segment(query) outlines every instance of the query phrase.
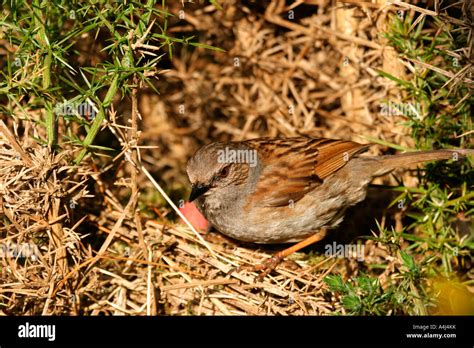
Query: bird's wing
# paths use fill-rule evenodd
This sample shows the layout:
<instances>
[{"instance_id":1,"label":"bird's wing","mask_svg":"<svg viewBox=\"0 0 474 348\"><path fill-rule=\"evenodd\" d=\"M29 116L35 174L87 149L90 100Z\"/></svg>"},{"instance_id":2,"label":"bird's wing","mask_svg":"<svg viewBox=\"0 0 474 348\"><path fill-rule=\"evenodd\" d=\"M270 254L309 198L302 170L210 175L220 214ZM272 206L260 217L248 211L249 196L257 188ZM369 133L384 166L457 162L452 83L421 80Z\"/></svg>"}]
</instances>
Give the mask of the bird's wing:
<instances>
[{"instance_id":1,"label":"bird's wing","mask_svg":"<svg viewBox=\"0 0 474 348\"><path fill-rule=\"evenodd\" d=\"M296 138L262 138L249 140L244 142L247 146L256 150L264 166L252 198L252 204L263 206L284 206L300 200L305 194L321 184L324 179L344 166L354 155L367 149L371 145L365 145L350 141L319 138L294 137Z\"/></svg>"}]
</instances>

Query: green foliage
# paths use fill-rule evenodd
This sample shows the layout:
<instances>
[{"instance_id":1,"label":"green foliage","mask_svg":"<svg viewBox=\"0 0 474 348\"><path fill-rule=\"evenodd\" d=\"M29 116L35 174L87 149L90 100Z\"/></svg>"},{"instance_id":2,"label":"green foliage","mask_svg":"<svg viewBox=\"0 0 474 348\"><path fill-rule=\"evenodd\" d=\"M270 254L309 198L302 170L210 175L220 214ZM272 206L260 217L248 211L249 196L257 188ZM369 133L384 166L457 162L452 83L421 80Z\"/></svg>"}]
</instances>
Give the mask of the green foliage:
<instances>
[{"instance_id":1,"label":"green foliage","mask_svg":"<svg viewBox=\"0 0 474 348\"><path fill-rule=\"evenodd\" d=\"M431 19L433 28L426 26L425 17L410 31L415 18L407 16L402 20L396 16L393 21L393 26L386 36L402 57L411 61L415 67L415 74L410 81L397 82L406 93L406 98L410 103L421 106L421 114L417 115L407 113L405 125L411 129L416 145L421 149L444 148L468 148L472 140L473 121L471 107L474 100L471 84L464 80L468 58L454 53L469 45L467 31L454 30L453 24L436 18ZM403 201L412 222L406 231L419 231L417 235L405 232L399 236L410 242L410 250L421 258L430 255L434 256L432 273L441 273L448 278L454 271L452 267L458 257L472 255L472 241L473 229L472 222L467 227L468 233L460 231L458 224L474 218L474 195L472 191L474 175L473 161L472 156L467 158L453 157L452 161L442 161L426 164L426 172L419 172L420 187L407 189L402 183L396 190L402 193L392 203ZM416 62L423 62L436 69L427 68ZM458 75L458 79L448 77ZM389 77L385 72L384 76Z\"/></svg>"},{"instance_id":2,"label":"green foliage","mask_svg":"<svg viewBox=\"0 0 474 348\"><path fill-rule=\"evenodd\" d=\"M338 275L331 275L324 278L325 283L328 285L329 289L341 297L340 301L348 315L400 315L404 314L423 315L427 314L426 306L430 306L432 301L428 296L423 287L422 280L427 276L425 272L427 269L424 263L420 264L416 263L414 258L406 252L400 250L399 255L400 265L392 276L391 281L387 281L384 287L380 286L380 278L364 274L350 279L346 282Z\"/></svg>"},{"instance_id":3,"label":"green foliage","mask_svg":"<svg viewBox=\"0 0 474 348\"><path fill-rule=\"evenodd\" d=\"M402 231L389 230L380 226L377 237L371 239L386 247L390 255L398 259L387 285L381 288L378 274L361 275L345 282L340 276L329 276L324 279L330 289L341 296L340 302L347 313L356 315L371 314L376 315L399 314L428 314L436 304L429 280L439 276L445 279L459 279L466 285L471 284L467 268L463 268L463 259L470 259L473 254L474 216L473 161L472 156L467 158L455 158L425 165L426 170L418 171L419 187L408 188L401 182L394 190L400 193L391 204L403 210L408 218L408 223ZM402 20L397 16L393 17L393 25L385 36L403 59L412 66L414 74L410 80L403 80L380 70L380 75L395 82L402 91L403 103L389 102L405 120L404 125L410 129L417 148L424 150L442 148L468 148L472 141L473 121L471 107L474 100L471 83L466 80L469 61L468 57L457 53L468 46L468 31L457 28L451 23L434 18L423 18L414 26L415 19L413 15L405 15ZM401 151L396 145L369 139ZM388 265L380 265L383 270Z\"/></svg>"},{"instance_id":4,"label":"green foliage","mask_svg":"<svg viewBox=\"0 0 474 348\"><path fill-rule=\"evenodd\" d=\"M412 16L406 16L402 19L394 15L391 28L385 35L392 46L399 52L400 56L408 61L414 67L415 75L410 81L404 81L380 70L381 75L394 81L406 92L405 97L407 102L414 106L419 107L420 112L404 112L407 120L404 124L412 130L412 135L418 147L422 149L464 147L469 143L469 137L456 137L452 134L460 135L473 129L471 109L474 99L472 92L472 84L462 78L467 77L468 70L466 66L469 62L469 57L454 53L465 47L469 46L467 31L456 30L451 23L434 18L430 18L431 24L427 25L425 16L412 30L411 28L415 20Z\"/></svg>"},{"instance_id":5,"label":"green foliage","mask_svg":"<svg viewBox=\"0 0 474 348\"><path fill-rule=\"evenodd\" d=\"M329 290L341 296L340 300L342 305L346 310L347 314L352 315L393 315L405 313L405 307L409 305L408 289L400 288L396 288L392 286L385 290L381 286L378 278L365 275L356 277L346 282L338 275L331 275L324 278L325 283L329 286Z\"/></svg>"},{"instance_id":6,"label":"green foliage","mask_svg":"<svg viewBox=\"0 0 474 348\"><path fill-rule=\"evenodd\" d=\"M150 0L143 2L123 0L111 1L98 0L90 1L43 0L25 1L12 1L2 0L0 19L0 38L8 40L5 49L11 54L0 63L0 112L9 116L29 119L32 110L40 110L42 114L38 121L45 126L45 135L40 135L37 141L56 150L66 143L72 144L78 151L75 163L79 163L87 152L94 148L94 141L105 121L113 103L128 96L133 86L146 85L156 90L153 81L158 73L157 64L167 55L172 56L173 47L177 44L219 50L213 47L196 42L193 37L176 38L167 34L168 18L173 15L168 13L165 1ZM61 117L64 121L66 131L57 133Z\"/></svg>"}]
</instances>

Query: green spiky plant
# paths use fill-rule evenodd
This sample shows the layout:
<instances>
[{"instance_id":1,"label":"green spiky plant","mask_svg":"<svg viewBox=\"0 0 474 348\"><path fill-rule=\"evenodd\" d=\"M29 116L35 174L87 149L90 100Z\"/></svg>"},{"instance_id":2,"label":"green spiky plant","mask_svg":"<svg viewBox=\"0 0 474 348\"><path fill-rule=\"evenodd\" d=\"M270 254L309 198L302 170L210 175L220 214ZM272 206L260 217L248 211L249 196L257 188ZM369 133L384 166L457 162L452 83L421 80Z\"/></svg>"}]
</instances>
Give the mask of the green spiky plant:
<instances>
[{"instance_id":1,"label":"green spiky plant","mask_svg":"<svg viewBox=\"0 0 474 348\"><path fill-rule=\"evenodd\" d=\"M150 0L143 2L122 0L110 1L40 1L3 1L0 17L0 37L7 42L5 49L8 53L0 64L0 112L7 117L18 117L28 119L31 110L43 110L39 121L45 129L45 136L40 136L37 141L56 150L69 143L78 151L74 163L80 163L88 151L111 150L93 143L114 102L125 98L131 94L131 88L137 84L149 86L157 91L154 82L157 72L157 64L167 55L172 58L173 46L186 45L211 49L218 49L195 41L193 37L176 38L167 34L167 24L170 16L165 1ZM63 122L65 130L58 135L58 125Z\"/></svg>"},{"instance_id":2,"label":"green spiky plant","mask_svg":"<svg viewBox=\"0 0 474 348\"><path fill-rule=\"evenodd\" d=\"M378 236L373 239L385 246L399 262L388 284L382 287L377 276L369 272L346 282L339 276L327 276L325 281L331 291L339 295L341 304L347 314L407 314L424 315L436 312L439 293L433 292L433 283L440 279L446 279L466 288L474 283L469 277L468 270L474 247L473 235L474 203L473 181L474 177L473 159L455 157L451 160L427 164L424 171L418 171L419 186L414 188L405 187L402 182L394 190L400 194L391 204L401 204L411 222L399 232L379 227ZM405 118L404 125L410 129L417 148L424 150L442 148L471 148L473 123L471 106L473 102L472 83L469 79L469 60L462 52L469 44L468 33L447 20L422 17L415 23L417 17L412 13L405 16L394 16L391 27L385 36L401 57L413 64L415 73L408 82L380 70L380 75L394 81L400 88L405 98L404 105L417 106L412 108L402 107L395 103L391 103ZM469 308L464 309L466 314L472 314L472 300ZM396 145L382 143L398 149ZM377 265L386 270L387 265Z\"/></svg>"}]
</instances>

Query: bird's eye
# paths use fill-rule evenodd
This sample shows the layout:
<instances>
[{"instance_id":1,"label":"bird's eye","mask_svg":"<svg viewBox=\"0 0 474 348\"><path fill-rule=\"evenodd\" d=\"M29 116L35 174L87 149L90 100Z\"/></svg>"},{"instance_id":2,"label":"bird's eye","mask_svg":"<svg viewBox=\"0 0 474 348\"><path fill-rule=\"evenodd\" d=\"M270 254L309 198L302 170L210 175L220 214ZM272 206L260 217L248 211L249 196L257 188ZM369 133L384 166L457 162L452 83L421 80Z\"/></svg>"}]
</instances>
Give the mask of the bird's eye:
<instances>
[{"instance_id":1,"label":"bird's eye","mask_svg":"<svg viewBox=\"0 0 474 348\"><path fill-rule=\"evenodd\" d=\"M219 173L219 177L222 178L223 178L227 177L230 171L229 166L227 166L222 169L221 170Z\"/></svg>"}]
</instances>

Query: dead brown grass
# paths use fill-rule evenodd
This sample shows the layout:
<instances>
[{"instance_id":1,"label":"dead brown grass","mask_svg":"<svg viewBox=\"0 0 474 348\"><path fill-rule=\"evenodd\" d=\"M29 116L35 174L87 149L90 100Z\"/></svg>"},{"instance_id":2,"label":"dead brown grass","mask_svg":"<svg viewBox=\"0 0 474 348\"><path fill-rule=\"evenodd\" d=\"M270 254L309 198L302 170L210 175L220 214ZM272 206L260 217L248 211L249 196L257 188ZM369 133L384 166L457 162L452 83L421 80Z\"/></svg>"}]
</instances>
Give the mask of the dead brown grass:
<instances>
[{"instance_id":1,"label":"dead brown grass","mask_svg":"<svg viewBox=\"0 0 474 348\"><path fill-rule=\"evenodd\" d=\"M107 126L119 141L126 156L104 158L99 169L89 156L79 168L68 165L71 153L66 150L56 155L30 139L40 129L32 122L9 123L0 129L0 198L2 242L15 248L23 242L38 246L38 259L1 257L0 314L137 315L177 314L324 315L340 308L334 298L327 294L322 278L331 272L357 273L357 263L328 257L310 265L305 254L298 254L261 282L255 281L255 274L231 271L236 266L259 262L269 256L269 251L238 244L211 232L200 238L189 228L168 220L172 210L165 205L154 207L159 218L153 219L140 211L139 195L155 190L143 172L140 162L160 178L159 183L175 196L187 186L184 170L187 157L201 145L212 140L238 140L261 136L292 136L300 134L364 141L364 136L371 136L409 148L414 145L397 116L380 116L380 104L383 99L402 100L402 92L375 72L381 69L403 79L407 73L405 65L381 35L397 9L416 11L432 16L436 14L405 2L376 0L362 4L327 0L297 1L291 5L279 0L260 2L225 1L220 12L212 6L185 3L185 19L170 25L172 34L193 31L202 32L201 41L226 49L225 53L183 49L176 52L169 70L162 74L157 86L163 93L159 96L142 88L133 92L130 111L123 111L131 122L117 121L113 113ZM399 262L379 245L366 242L366 263L387 263L391 265L381 277L385 279ZM183 9L177 1L170 10L175 13ZM138 145L159 145L157 151ZM378 154L385 149L374 147L371 151Z\"/></svg>"}]
</instances>

